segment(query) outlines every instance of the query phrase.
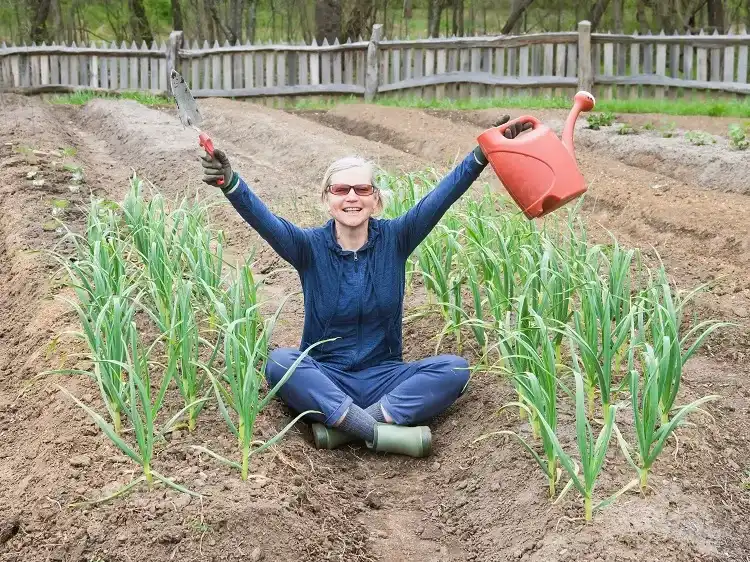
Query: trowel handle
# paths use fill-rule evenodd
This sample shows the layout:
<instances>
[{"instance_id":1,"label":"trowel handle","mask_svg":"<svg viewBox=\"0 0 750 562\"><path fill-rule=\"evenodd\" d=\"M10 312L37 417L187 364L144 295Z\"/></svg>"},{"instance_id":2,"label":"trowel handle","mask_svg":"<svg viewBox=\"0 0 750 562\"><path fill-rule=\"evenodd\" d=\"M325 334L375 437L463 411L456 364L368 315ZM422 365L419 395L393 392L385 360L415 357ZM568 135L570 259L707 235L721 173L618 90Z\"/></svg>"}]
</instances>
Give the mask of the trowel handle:
<instances>
[{"instance_id":1,"label":"trowel handle","mask_svg":"<svg viewBox=\"0 0 750 562\"><path fill-rule=\"evenodd\" d=\"M213 158L214 154L214 147L211 138L204 132L200 132L199 137L199 143L202 148ZM224 185L224 179L222 178L217 181L217 185Z\"/></svg>"},{"instance_id":2,"label":"trowel handle","mask_svg":"<svg viewBox=\"0 0 750 562\"><path fill-rule=\"evenodd\" d=\"M536 118L532 116L528 115L524 115L517 118L507 122L502 125L498 127L499 132L504 135L505 130L511 126L517 123L525 123L530 122L532 125L532 129L533 129L541 125L541 122Z\"/></svg>"}]
</instances>

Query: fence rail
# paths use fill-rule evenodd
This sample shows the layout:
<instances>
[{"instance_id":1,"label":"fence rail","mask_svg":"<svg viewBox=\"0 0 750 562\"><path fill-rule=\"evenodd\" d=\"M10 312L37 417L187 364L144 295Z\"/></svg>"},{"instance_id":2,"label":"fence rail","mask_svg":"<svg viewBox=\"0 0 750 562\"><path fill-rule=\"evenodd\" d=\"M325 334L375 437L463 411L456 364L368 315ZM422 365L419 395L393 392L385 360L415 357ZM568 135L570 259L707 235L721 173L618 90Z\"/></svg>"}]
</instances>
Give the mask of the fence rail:
<instances>
[{"instance_id":1,"label":"fence rail","mask_svg":"<svg viewBox=\"0 0 750 562\"><path fill-rule=\"evenodd\" d=\"M733 95L749 95L748 56L750 38L743 24L728 34L658 35L591 33L589 21L580 22L577 31L504 36L392 40L382 38L382 25L375 25L369 40L302 45L268 44L213 44L184 41L181 31L172 33L168 44L120 44L0 46L0 89L28 93L90 89L119 92L133 90L168 93L170 69L175 68L184 76L196 97L262 97L348 94L362 96L369 101L379 95L413 94L425 97L476 98L514 93L567 94L583 88L601 97L673 97L681 90L706 93L721 92Z\"/></svg>"}]
</instances>

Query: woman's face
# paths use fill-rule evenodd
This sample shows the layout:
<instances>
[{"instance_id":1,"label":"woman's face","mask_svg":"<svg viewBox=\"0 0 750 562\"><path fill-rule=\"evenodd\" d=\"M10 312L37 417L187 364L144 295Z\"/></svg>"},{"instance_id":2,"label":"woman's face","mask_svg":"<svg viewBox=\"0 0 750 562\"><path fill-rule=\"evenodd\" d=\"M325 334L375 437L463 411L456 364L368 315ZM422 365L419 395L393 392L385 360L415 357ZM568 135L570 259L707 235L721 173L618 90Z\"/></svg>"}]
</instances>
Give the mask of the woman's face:
<instances>
[{"instance_id":1,"label":"woman's face","mask_svg":"<svg viewBox=\"0 0 750 562\"><path fill-rule=\"evenodd\" d=\"M376 190L368 195L356 193L352 186L371 186L371 174L369 169L365 167L359 167L343 170L332 174L329 183L327 198L329 212L336 222L347 226L351 228L355 228L367 222L370 216L375 212L378 202L378 196ZM344 194L338 194L334 192L338 189L344 189L350 187Z\"/></svg>"}]
</instances>

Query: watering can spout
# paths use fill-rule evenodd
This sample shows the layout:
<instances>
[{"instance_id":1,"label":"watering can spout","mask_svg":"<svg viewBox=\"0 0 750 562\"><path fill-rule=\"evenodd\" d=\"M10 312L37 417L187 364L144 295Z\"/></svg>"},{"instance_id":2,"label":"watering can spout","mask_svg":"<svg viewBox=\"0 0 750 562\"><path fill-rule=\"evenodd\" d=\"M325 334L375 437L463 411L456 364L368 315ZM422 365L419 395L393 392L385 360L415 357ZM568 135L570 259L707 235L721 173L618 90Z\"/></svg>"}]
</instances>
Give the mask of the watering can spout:
<instances>
[{"instance_id":1,"label":"watering can spout","mask_svg":"<svg viewBox=\"0 0 750 562\"><path fill-rule=\"evenodd\" d=\"M594 96L588 92L584 91L579 91L574 98L574 104L565 122L562 134L562 142L565 147L573 158L575 158L575 153L573 139L575 124L580 113L590 111L594 108L595 102Z\"/></svg>"}]
</instances>

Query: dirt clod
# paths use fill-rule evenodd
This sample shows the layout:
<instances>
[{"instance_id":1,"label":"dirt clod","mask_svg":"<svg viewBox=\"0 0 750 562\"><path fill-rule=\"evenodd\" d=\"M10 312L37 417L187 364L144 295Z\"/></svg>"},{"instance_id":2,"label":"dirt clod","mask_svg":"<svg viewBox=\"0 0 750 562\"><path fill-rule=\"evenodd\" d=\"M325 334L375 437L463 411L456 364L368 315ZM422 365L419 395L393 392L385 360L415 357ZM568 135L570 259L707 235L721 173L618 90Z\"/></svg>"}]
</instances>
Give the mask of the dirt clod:
<instances>
[{"instance_id":1,"label":"dirt clod","mask_svg":"<svg viewBox=\"0 0 750 562\"><path fill-rule=\"evenodd\" d=\"M259 562L265 558L265 554L264 553L261 549L260 547L255 547L251 553L249 558L251 562Z\"/></svg>"},{"instance_id":2,"label":"dirt clod","mask_svg":"<svg viewBox=\"0 0 750 562\"><path fill-rule=\"evenodd\" d=\"M70 465L77 468L83 467L87 467L91 465L91 458L87 455L77 455L69 458Z\"/></svg>"},{"instance_id":3,"label":"dirt clod","mask_svg":"<svg viewBox=\"0 0 750 562\"><path fill-rule=\"evenodd\" d=\"M164 531L158 535L157 542L165 544L175 544L180 542L183 538L183 531L179 529L173 529Z\"/></svg>"},{"instance_id":4,"label":"dirt clod","mask_svg":"<svg viewBox=\"0 0 750 562\"><path fill-rule=\"evenodd\" d=\"M366 504L370 509L378 510L382 508L383 506L382 500L376 495L372 495L367 498Z\"/></svg>"},{"instance_id":5,"label":"dirt clod","mask_svg":"<svg viewBox=\"0 0 750 562\"><path fill-rule=\"evenodd\" d=\"M0 522L0 545L7 542L17 534L20 528L20 524L21 520L19 516L16 515L5 521Z\"/></svg>"}]
</instances>

